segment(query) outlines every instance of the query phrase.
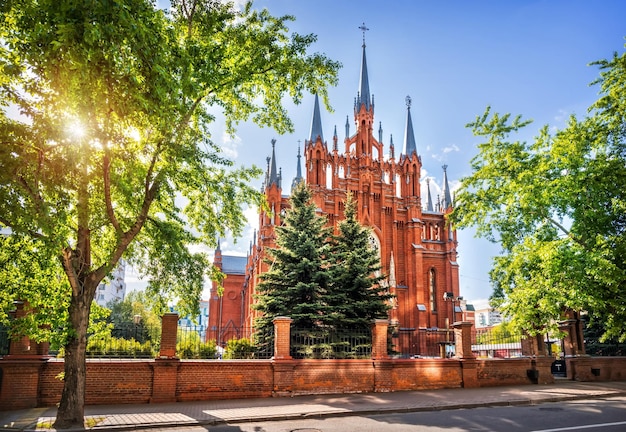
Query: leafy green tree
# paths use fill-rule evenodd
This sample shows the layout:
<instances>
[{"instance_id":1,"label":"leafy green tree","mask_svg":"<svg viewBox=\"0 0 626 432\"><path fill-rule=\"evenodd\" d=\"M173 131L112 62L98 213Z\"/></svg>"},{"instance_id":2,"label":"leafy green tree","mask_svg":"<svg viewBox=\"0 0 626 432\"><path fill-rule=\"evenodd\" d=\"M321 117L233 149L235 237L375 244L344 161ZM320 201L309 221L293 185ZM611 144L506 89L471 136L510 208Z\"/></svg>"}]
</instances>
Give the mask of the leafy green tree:
<instances>
[{"instance_id":1,"label":"leafy green tree","mask_svg":"<svg viewBox=\"0 0 626 432\"><path fill-rule=\"evenodd\" d=\"M595 83L600 85L600 98L591 106L587 117L580 119L572 116L564 128L554 132L547 126L542 128L532 143L511 140L510 136L531 123L518 117L491 113L489 109L469 125L475 134L485 138L472 162L473 173L463 180L452 219L458 227L476 226L478 234L502 245L502 254L496 258L490 276L495 286L493 300L512 320L514 328L533 334L548 330L555 332L556 323L567 310L590 310L595 317L603 317L604 337L626 340L626 55L615 54L612 59L596 62L602 72Z\"/></svg>"},{"instance_id":2,"label":"leafy green tree","mask_svg":"<svg viewBox=\"0 0 626 432\"><path fill-rule=\"evenodd\" d=\"M139 290L135 290L127 293L124 299L111 301L106 305L110 310L110 315L107 320L116 328L122 330L132 328L139 333L141 342L148 340L158 343L161 338L161 316L155 312L156 308L155 300L148 297L145 291Z\"/></svg>"},{"instance_id":3,"label":"leafy green tree","mask_svg":"<svg viewBox=\"0 0 626 432\"><path fill-rule=\"evenodd\" d=\"M139 318L139 322L142 333L142 340L150 340L156 342L160 340L161 332L161 317L155 312L156 308L155 300L149 297L145 291L139 290L135 290L127 293L123 300L110 302L106 305L110 310L110 315L108 320L115 327L122 327L131 325L135 325L136 319Z\"/></svg>"},{"instance_id":4,"label":"leafy green tree","mask_svg":"<svg viewBox=\"0 0 626 432\"><path fill-rule=\"evenodd\" d=\"M328 255L330 250L328 240L331 236L331 228L325 227L326 219L316 214L316 206L311 200L311 191L305 183L300 183L294 190L290 199L291 208L286 212L283 225L276 227L276 248L267 249L269 270L259 276L260 281L257 287L257 302L254 307L262 313L256 323L258 342L262 346L270 346L273 339L273 319L278 316L288 316L293 319L293 326L310 328L329 318L327 305L325 299L329 286Z\"/></svg>"},{"instance_id":5,"label":"leafy green tree","mask_svg":"<svg viewBox=\"0 0 626 432\"><path fill-rule=\"evenodd\" d=\"M150 279L149 294L161 293L162 304L173 298L180 299L179 311L196 309L205 274L212 271L206 255L192 252L190 246L199 243L212 244L229 229L237 236L246 222L240 205L260 202L260 195L248 182L261 173L258 168L233 168L233 162L222 157L219 145L211 141L210 128L216 108L222 110L231 133L237 122L250 119L261 125L274 127L280 133L293 129L282 104L286 94L299 103L304 91L321 94L327 102L325 86L335 82L339 65L320 54L306 54L316 36L288 34L287 22L294 17L274 17L247 4L243 11L235 11L233 4L207 0L173 1L170 14L156 8L153 1L98 2L81 0L15 0L4 4L0 13L0 141L0 222L16 235L38 241L38 263L55 256L65 275L65 289L56 291L50 303L67 310L64 386L55 424L57 428L82 425L84 412L86 335L92 300L99 282L111 272L122 257L140 267Z\"/></svg>"},{"instance_id":6,"label":"leafy green tree","mask_svg":"<svg viewBox=\"0 0 626 432\"><path fill-rule=\"evenodd\" d=\"M12 337L17 338L26 335L36 341L49 341L53 350L57 349L66 342L66 334L63 330L67 325L67 307L69 295L69 285L59 261L46 254L45 244L38 239L16 233L7 232L0 235L0 300L0 323L7 327ZM14 310L14 301L24 301L28 314L21 319L11 320L9 312Z\"/></svg>"},{"instance_id":7,"label":"leafy green tree","mask_svg":"<svg viewBox=\"0 0 626 432\"><path fill-rule=\"evenodd\" d=\"M381 266L378 252L369 245L370 230L359 223L356 213L356 203L349 193L345 202L344 219L338 225L338 235L334 236L334 241L332 250L331 285L327 296L328 300L333 309L332 315L335 327L340 328L369 328L374 319L387 319L390 306L389 301L392 297L385 286L381 284L385 277L381 272Z\"/></svg>"}]
</instances>

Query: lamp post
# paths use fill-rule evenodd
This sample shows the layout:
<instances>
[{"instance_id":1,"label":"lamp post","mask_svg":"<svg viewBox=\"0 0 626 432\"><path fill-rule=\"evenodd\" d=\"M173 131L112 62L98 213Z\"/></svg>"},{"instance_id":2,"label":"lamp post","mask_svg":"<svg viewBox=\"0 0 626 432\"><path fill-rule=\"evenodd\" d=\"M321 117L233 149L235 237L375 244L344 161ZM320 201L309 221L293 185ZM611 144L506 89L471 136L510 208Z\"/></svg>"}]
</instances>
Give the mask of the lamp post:
<instances>
[{"instance_id":1,"label":"lamp post","mask_svg":"<svg viewBox=\"0 0 626 432\"><path fill-rule=\"evenodd\" d=\"M454 322L456 322L456 302L458 302L459 306L459 312L463 312L462 311L460 307L461 305L461 300L462 302L463 298L462 296L455 297L457 298L453 300L454 314L453 313ZM463 320L463 317L462 318Z\"/></svg>"},{"instance_id":2,"label":"lamp post","mask_svg":"<svg viewBox=\"0 0 626 432\"><path fill-rule=\"evenodd\" d=\"M452 292L444 292L443 297L444 301L447 302L451 302L452 306L451 311L451 316L454 321L454 293ZM448 318L446 327L449 328L449 318Z\"/></svg>"}]
</instances>

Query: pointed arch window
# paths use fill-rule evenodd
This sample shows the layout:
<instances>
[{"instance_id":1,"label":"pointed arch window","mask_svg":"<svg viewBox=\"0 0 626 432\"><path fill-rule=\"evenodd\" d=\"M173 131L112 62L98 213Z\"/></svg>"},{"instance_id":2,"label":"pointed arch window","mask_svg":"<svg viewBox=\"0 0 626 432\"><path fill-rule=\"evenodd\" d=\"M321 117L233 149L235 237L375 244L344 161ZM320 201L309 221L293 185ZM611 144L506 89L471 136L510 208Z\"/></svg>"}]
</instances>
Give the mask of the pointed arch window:
<instances>
[{"instance_id":1,"label":"pointed arch window","mask_svg":"<svg viewBox=\"0 0 626 432\"><path fill-rule=\"evenodd\" d=\"M402 188L401 181L401 176L398 174L396 174L395 177L396 193L396 197L400 198L402 197L401 188Z\"/></svg>"},{"instance_id":2,"label":"pointed arch window","mask_svg":"<svg viewBox=\"0 0 626 432\"><path fill-rule=\"evenodd\" d=\"M326 188L328 189L332 189L333 177L333 172L332 167L330 163L328 163L326 167Z\"/></svg>"},{"instance_id":3,"label":"pointed arch window","mask_svg":"<svg viewBox=\"0 0 626 432\"><path fill-rule=\"evenodd\" d=\"M433 313L437 310L436 293L436 273L434 268L429 269L429 279L428 283L429 289L429 296L430 308Z\"/></svg>"}]
</instances>

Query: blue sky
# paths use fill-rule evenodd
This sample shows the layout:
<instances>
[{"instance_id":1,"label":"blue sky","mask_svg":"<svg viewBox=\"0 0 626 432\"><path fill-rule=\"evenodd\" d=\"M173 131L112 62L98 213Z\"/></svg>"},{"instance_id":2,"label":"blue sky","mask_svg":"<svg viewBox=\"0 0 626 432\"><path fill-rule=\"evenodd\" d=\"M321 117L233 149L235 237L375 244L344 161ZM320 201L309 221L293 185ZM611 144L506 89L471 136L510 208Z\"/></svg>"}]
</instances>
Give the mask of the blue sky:
<instances>
[{"instance_id":1,"label":"blue sky","mask_svg":"<svg viewBox=\"0 0 626 432\"><path fill-rule=\"evenodd\" d=\"M354 132L352 109L359 82L362 36L359 26L363 23L370 29L365 33L370 89L375 98L375 122L381 122L386 152L392 133L397 154L402 145L406 114L405 96L411 95L411 109L417 147L423 163L423 177L431 177L431 184L441 185L442 164L447 164L451 187L455 188L462 177L470 174L469 160L477 153L477 140L465 126L490 105L495 112L521 114L534 122L520 138L530 140L544 123L560 129L570 114L585 115L587 107L596 99L598 88L588 86L598 75L598 69L587 64L623 52L626 33L626 2L619 0L573 1L556 0L518 1L372 1L331 1L261 0L254 3L256 8L268 8L273 15L293 14L297 20L289 24L290 30L302 34L315 33L319 40L310 48L342 63L338 85L328 91L334 114L322 109L322 126L326 140L330 140L335 124L342 140L347 114ZM271 151L270 139L275 138L278 163L282 168L284 189L288 188L295 173L298 142L308 139L314 99L308 95L300 106L288 105L296 133L280 136L273 130L249 124L241 124L235 137L226 137L219 122L215 124L213 137L238 164L264 166ZM471 229L458 232L461 294L467 299L479 304L491 294L488 276L492 256L499 252L499 247L473 237ZM223 252L245 255L256 221L236 243L229 238L222 241Z\"/></svg>"}]
</instances>

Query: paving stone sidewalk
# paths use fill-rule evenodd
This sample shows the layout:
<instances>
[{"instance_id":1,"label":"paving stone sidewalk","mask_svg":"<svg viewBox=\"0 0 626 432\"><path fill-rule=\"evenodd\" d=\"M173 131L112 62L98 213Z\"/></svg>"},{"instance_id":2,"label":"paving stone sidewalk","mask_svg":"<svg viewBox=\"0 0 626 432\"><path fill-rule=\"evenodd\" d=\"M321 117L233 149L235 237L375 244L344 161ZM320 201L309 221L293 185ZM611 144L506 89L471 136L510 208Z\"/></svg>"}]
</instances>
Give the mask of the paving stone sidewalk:
<instances>
[{"instance_id":1,"label":"paving stone sidewalk","mask_svg":"<svg viewBox=\"0 0 626 432\"><path fill-rule=\"evenodd\" d=\"M96 431L109 430L128 430L198 425L206 425L271 420L280 420L348 415L441 410L490 406L527 405L568 400L618 396L626 395L626 381L589 383L560 380L554 384L543 385L509 386L470 389L444 389L386 393L304 396L280 398L245 399L154 404L110 405L87 406L85 410L87 429ZM36 408L27 410L11 411L0 411L0 430L33 431L55 431L51 428L57 408Z\"/></svg>"}]
</instances>

